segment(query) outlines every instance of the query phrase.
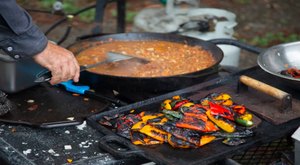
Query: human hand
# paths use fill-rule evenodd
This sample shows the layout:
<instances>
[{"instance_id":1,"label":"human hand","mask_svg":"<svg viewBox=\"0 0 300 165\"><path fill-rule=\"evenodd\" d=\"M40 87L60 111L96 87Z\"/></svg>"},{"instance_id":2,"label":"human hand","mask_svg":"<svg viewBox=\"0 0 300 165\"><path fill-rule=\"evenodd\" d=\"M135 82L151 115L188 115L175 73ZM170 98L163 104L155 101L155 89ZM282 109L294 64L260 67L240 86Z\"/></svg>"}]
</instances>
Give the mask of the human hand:
<instances>
[{"instance_id":1,"label":"human hand","mask_svg":"<svg viewBox=\"0 0 300 165\"><path fill-rule=\"evenodd\" d=\"M80 68L78 63L73 53L62 47L50 42L48 42L47 47L40 53L34 56L33 58L37 63L46 68L51 72L52 76L51 81L50 79L50 84L54 85L67 80L73 79L74 83L79 81L80 72Z\"/></svg>"}]
</instances>

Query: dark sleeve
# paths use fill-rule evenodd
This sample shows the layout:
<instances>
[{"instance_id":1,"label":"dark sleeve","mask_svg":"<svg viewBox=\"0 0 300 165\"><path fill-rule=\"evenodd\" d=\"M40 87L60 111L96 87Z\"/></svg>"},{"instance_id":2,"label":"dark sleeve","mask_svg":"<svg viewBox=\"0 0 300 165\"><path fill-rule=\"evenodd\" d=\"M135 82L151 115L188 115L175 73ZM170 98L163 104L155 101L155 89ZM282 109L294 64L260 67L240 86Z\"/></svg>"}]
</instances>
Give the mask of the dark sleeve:
<instances>
[{"instance_id":1,"label":"dark sleeve","mask_svg":"<svg viewBox=\"0 0 300 165\"><path fill-rule=\"evenodd\" d=\"M0 5L0 48L12 57L17 60L23 58L28 58L33 56L39 53L44 50L47 45L48 41L46 37L40 29L33 23L30 15L23 9L17 4L15 0L1 0Z\"/></svg>"}]
</instances>

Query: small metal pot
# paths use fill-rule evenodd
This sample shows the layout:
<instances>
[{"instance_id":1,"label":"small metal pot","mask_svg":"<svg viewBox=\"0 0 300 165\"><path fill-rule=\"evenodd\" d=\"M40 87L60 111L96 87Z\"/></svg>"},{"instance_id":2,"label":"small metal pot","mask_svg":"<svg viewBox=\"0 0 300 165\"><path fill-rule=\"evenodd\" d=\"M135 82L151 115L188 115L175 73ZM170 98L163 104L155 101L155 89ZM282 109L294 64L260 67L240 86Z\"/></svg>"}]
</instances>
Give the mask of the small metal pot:
<instances>
[{"instance_id":1,"label":"small metal pot","mask_svg":"<svg viewBox=\"0 0 300 165\"><path fill-rule=\"evenodd\" d=\"M300 68L300 42L290 42L292 43L287 43L274 46L271 47L261 53L258 57L257 62L260 67L265 71L279 78L279 80L284 82L284 83L292 88L300 90L300 79L287 76L280 73L282 71L287 69L291 67Z\"/></svg>"},{"instance_id":2,"label":"small metal pot","mask_svg":"<svg viewBox=\"0 0 300 165\"><path fill-rule=\"evenodd\" d=\"M224 44L237 46L246 50L254 53L259 54L257 61L258 65L265 71L277 78L280 82L294 89L296 89L300 90L300 79L295 78L284 75L280 73L282 71L287 69L291 67L294 67L300 69L300 41L296 42L285 43L278 45L273 46L269 48L265 49L260 48L249 45L235 40L229 39L215 39L209 41L212 42L216 44Z\"/></svg>"}]
</instances>

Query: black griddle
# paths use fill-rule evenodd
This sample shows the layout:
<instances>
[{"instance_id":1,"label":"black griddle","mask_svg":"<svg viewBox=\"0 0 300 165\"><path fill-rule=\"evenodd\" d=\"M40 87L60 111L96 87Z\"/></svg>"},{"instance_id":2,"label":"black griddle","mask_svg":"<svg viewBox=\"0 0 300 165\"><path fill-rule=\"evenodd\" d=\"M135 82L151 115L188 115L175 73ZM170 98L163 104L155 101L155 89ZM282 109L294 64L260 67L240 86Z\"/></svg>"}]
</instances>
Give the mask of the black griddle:
<instances>
[{"instance_id":1,"label":"black griddle","mask_svg":"<svg viewBox=\"0 0 300 165\"><path fill-rule=\"evenodd\" d=\"M17 124L23 124L37 127L48 128L81 124L87 117L100 112L107 108L109 104L109 102L102 100L97 99L97 100L85 98L83 95L76 96L62 88L57 86L52 86L47 83L43 83L33 87L15 94L8 95L8 99L12 102L14 107L12 111L4 115L0 116L0 121L3 122Z\"/></svg>"},{"instance_id":2,"label":"black griddle","mask_svg":"<svg viewBox=\"0 0 300 165\"><path fill-rule=\"evenodd\" d=\"M194 100L205 97L208 93L215 92L226 92L231 91L233 98L233 100L241 94L237 91L239 75L247 75L280 88L296 96L292 98L299 100L299 96L297 92L277 82L268 74L258 67L239 72L235 74L219 78L196 85L180 90L155 97L110 111L94 115L88 118L88 124L89 124L100 132L107 135L101 139L99 147L110 153L116 157L134 157L141 156L159 164L169 164L176 165L187 164L191 165L208 164L212 163L248 149L263 144L290 134L298 128L300 119L298 118L279 125L275 125L262 118L260 124L254 131L255 136L248 138L246 143L235 147L223 145L220 141L216 141L197 149L176 149L167 144L152 146L137 146L132 144L129 139L121 137L111 130L99 124L98 121L104 116L108 116L116 114L127 114L133 109L138 109L142 111L152 111L159 108L161 102L166 99L170 98L175 95L179 95ZM262 102L265 104L272 104L276 101L270 102ZM253 98L249 97L246 99L250 100ZM236 102L241 104L244 102Z\"/></svg>"}]
</instances>

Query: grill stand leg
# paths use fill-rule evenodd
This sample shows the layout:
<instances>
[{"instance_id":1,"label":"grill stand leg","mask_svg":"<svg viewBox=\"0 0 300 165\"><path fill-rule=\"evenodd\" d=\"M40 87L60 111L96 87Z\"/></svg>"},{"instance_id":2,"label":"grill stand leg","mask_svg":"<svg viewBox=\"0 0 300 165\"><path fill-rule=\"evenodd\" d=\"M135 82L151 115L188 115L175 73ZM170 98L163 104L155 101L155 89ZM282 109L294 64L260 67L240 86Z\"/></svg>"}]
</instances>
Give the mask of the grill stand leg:
<instances>
[{"instance_id":1,"label":"grill stand leg","mask_svg":"<svg viewBox=\"0 0 300 165\"><path fill-rule=\"evenodd\" d=\"M300 141L296 140L295 139L295 143L294 146L295 144L294 149L294 156L295 160L293 161L295 161L295 165L296 165L300 164Z\"/></svg>"},{"instance_id":2,"label":"grill stand leg","mask_svg":"<svg viewBox=\"0 0 300 165\"><path fill-rule=\"evenodd\" d=\"M294 161L295 163L293 164L297 165L300 164L300 127L293 133L292 137L294 140Z\"/></svg>"},{"instance_id":3,"label":"grill stand leg","mask_svg":"<svg viewBox=\"0 0 300 165\"><path fill-rule=\"evenodd\" d=\"M103 32L103 23L104 13L107 3L111 2L108 0L97 0L96 3L96 9L94 23L95 21L95 26L93 30L92 31L93 34L99 34ZM118 33L122 33L125 32L125 28L126 24L125 20L126 10L126 0L116 0L117 6L117 31Z\"/></svg>"}]
</instances>

